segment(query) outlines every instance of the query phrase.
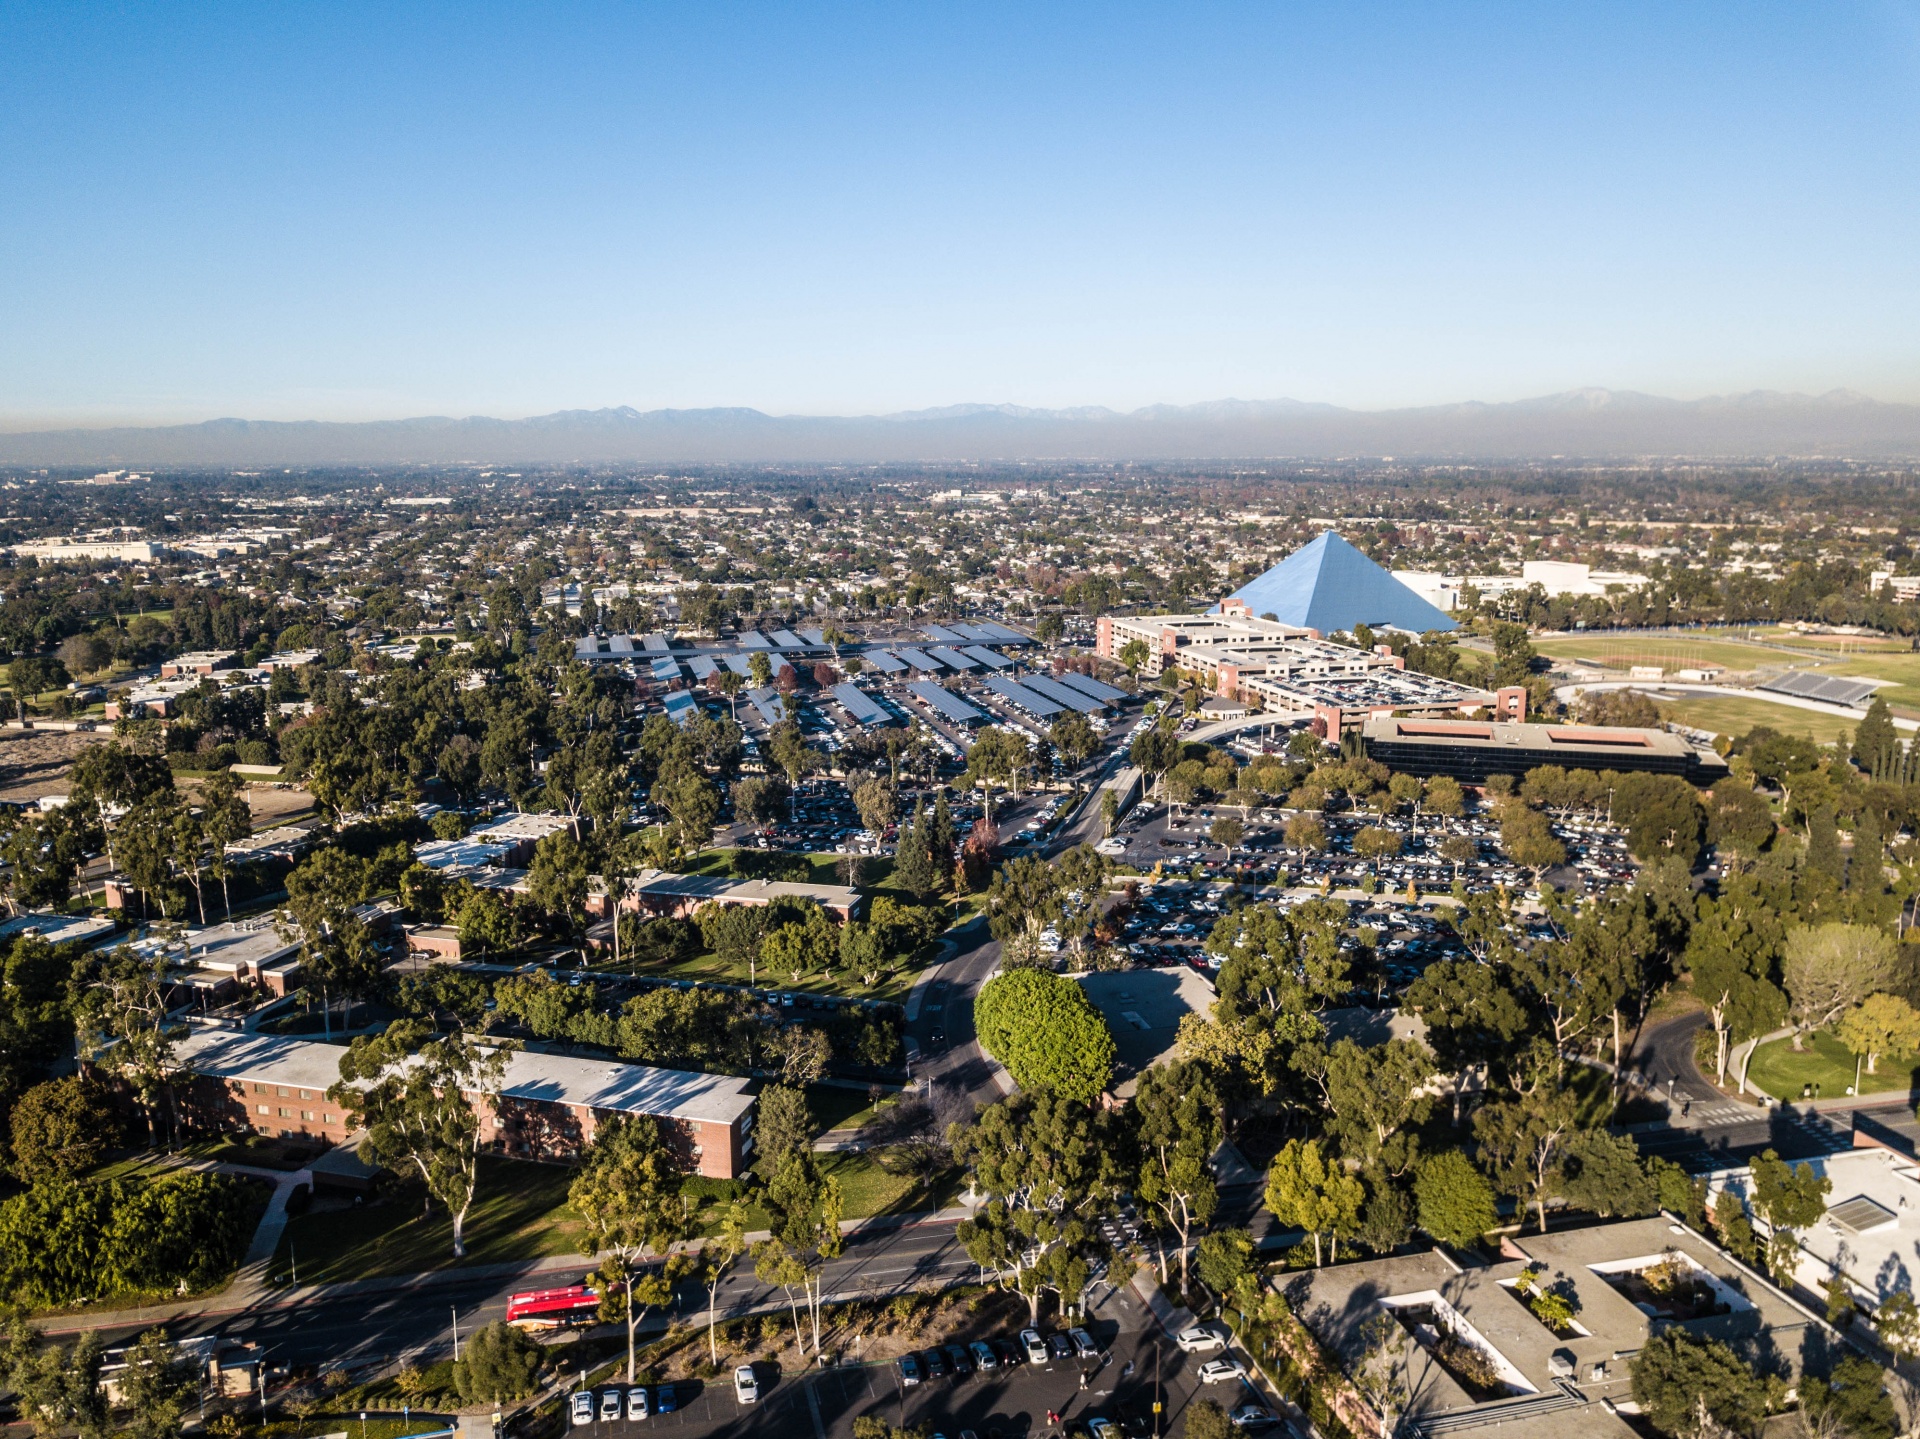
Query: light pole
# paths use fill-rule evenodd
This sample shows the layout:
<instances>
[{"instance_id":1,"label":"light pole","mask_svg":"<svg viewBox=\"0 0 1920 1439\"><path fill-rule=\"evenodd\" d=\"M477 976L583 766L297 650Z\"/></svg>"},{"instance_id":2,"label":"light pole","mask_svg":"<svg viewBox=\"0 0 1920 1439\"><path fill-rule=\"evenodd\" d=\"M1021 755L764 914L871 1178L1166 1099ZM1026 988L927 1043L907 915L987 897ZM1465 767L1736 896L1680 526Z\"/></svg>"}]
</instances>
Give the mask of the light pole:
<instances>
[{"instance_id":1,"label":"light pole","mask_svg":"<svg viewBox=\"0 0 1920 1439\"><path fill-rule=\"evenodd\" d=\"M459 1336L457 1318L457 1306L451 1306L452 1323L453 1358L455 1363L459 1363Z\"/></svg>"}]
</instances>

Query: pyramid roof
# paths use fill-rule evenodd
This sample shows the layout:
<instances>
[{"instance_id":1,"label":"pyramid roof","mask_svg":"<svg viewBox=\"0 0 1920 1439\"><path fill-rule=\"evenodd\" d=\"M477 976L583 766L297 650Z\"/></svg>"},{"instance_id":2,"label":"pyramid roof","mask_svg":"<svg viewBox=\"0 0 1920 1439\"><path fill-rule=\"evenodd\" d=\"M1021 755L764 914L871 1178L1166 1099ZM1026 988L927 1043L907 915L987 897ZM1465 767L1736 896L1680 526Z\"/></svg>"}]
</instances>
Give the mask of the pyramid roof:
<instances>
[{"instance_id":1,"label":"pyramid roof","mask_svg":"<svg viewBox=\"0 0 1920 1439\"><path fill-rule=\"evenodd\" d=\"M1374 628L1388 626L1414 632L1455 630L1455 622L1335 533L1329 530L1229 596L1244 602L1255 617L1271 615L1284 624L1312 628L1324 634L1349 630L1362 623Z\"/></svg>"}]
</instances>

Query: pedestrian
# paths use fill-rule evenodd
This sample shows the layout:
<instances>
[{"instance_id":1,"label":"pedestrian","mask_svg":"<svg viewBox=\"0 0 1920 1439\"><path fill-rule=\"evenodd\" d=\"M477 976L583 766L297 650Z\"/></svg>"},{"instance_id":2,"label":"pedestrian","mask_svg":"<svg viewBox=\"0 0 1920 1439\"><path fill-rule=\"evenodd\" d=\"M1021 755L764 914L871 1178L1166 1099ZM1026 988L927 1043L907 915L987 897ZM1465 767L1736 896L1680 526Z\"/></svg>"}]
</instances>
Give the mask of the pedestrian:
<instances>
[{"instance_id":1,"label":"pedestrian","mask_svg":"<svg viewBox=\"0 0 1920 1439\"><path fill-rule=\"evenodd\" d=\"M1683 1119L1690 1114L1691 1100L1690 1095L1683 1099L1682 1110Z\"/></svg>"}]
</instances>

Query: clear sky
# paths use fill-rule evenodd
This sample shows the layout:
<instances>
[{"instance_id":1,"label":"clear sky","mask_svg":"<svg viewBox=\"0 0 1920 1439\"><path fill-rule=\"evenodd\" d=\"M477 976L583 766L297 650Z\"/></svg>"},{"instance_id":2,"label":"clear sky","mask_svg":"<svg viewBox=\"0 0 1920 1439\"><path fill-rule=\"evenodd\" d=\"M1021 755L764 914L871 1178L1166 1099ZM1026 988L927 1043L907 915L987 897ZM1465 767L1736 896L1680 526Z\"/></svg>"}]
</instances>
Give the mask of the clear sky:
<instances>
[{"instance_id":1,"label":"clear sky","mask_svg":"<svg viewBox=\"0 0 1920 1439\"><path fill-rule=\"evenodd\" d=\"M1920 4L1900 3L1164 4L619 5L32 3L0 3L0 423L540 413L567 407L748 405L776 412L860 413L979 401L1049 406L1293 397L1366 407L1521 397L1594 384L1688 397L1766 387L1920 399Z\"/></svg>"}]
</instances>

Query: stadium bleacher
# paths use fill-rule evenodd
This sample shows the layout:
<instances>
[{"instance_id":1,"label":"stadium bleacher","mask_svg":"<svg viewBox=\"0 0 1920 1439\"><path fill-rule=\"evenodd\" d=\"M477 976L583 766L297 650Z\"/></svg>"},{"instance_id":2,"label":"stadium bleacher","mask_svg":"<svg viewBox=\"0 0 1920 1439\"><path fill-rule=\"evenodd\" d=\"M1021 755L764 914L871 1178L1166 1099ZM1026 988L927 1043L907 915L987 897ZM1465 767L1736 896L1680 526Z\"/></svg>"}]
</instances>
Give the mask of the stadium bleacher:
<instances>
[{"instance_id":1,"label":"stadium bleacher","mask_svg":"<svg viewBox=\"0 0 1920 1439\"><path fill-rule=\"evenodd\" d=\"M1792 671L1760 683L1755 687L1761 690L1853 708L1862 708L1868 704L1877 686L1876 681L1844 678L1807 671Z\"/></svg>"}]
</instances>

